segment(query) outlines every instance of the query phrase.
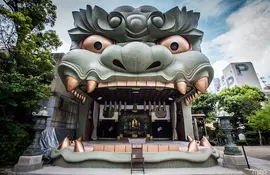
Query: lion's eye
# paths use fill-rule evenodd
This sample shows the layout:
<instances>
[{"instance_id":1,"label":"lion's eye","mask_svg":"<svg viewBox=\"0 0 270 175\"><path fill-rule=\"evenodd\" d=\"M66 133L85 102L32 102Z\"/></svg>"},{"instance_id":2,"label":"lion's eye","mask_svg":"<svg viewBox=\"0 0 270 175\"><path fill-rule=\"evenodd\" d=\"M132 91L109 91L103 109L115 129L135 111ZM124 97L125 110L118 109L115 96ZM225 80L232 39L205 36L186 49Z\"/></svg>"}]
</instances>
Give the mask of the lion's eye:
<instances>
[{"instance_id":1,"label":"lion's eye","mask_svg":"<svg viewBox=\"0 0 270 175\"><path fill-rule=\"evenodd\" d=\"M172 35L174 36L170 36L166 38L160 40L157 44L162 45L168 48L171 52L171 53L175 54L187 51L191 49L191 45L186 39L181 36L177 35Z\"/></svg>"},{"instance_id":2,"label":"lion's eye","mask_svg":"<svg viewBox=\"0 0 270 175\"><path fill-rule=\"evenodd\" d=\"M92 35L88 37L83 41L81 43L81 48L84 49L97 53L102 53L103 50L110 45L114 44L113 43L113 41L102 36L98 35Z\"/></svg>"}]
</instances>

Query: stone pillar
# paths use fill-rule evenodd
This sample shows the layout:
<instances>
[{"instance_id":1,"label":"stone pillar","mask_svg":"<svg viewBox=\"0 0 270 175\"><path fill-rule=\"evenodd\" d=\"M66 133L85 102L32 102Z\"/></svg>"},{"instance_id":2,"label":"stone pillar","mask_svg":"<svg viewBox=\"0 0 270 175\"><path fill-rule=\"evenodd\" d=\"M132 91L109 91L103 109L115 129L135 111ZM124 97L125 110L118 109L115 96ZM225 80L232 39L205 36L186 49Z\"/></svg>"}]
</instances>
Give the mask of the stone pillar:
<instances>
[{"instance_id":1,"label":"stone pillar","mask_svg":"<svg viewBox=\"0 0 270 175\"><path fill-rule=\"evenodd\" d=\"M76 124L77 122L76 137L76 138L80 137L81 135L84 141L86 138L85 132L86 130L87 123L89 119L88 120L88 116L90 105L90 100L91 99L87 98L85 104L80 104L79 106L79 110L77 119Z\"/></svg>"},{"instance_id":2,"label":"stone pillar","mask_svg":"<svg viewBox=\"0 0 270 175\"><path fill-rule=\"evenodd\" d=\"M173 135L172 139L174 140L178 140L178 137L176 129L177 125L177 106L175 101L170 107L172 108L171 113L172 128Z\"/></svg>"},{"instance_id":3,"label":"stone pillar","mask_svg":"<svg viewBox=\"0 0 270 175\"><path fill-rule=\"evenodd\" d=\"M194 121L195 133L195 140L199 140L200 139L199 136L198 126L196 117L194 117Z\"/></svg>"},{"instance_id":4,"label":"stone pillar","mask_svg":"<svg viewBox=\"0 0 270 175\"><path fill-rule=\"evenodd\" d=\"M181 102L182 111L184 122L185 134L185 138L187 138L187 136L192 136L194 135L193 130L192 119L191 108L191 104L187 105L185 103L183 99Z\"/></svg>"},{"instance_id":5,"label":"stone pillar","mask_svg":"<svg viewBox=\"0 0 270 175\"><path fill-rule=\"evenodd\" d=\"M209 139L207 130L206 126L206 122L204 118L203 119L204 127L206 139L207 137Z\"/></svg>"},{"instance_id":6,"label":"stone pillar","mask_svg":"<svg viewBox=\"0 0 270 175\"><path fill-rule=\"evenodd\" d=\"M93 127L92 138L93 140L97 140L97 130L99 119L99 105L95 100L94 104L93 117Z\"/></svg>"},{"instance_id":7,"label":"stone pillar","mask_svg":"<svg viewBox=\"0 0 270 175\"><path fill-rule=\"evenodd\" d=\"M35 132L35 135L33 140L30 146L28 146L27 150L25 150L22 156L20 156L18 163L15 165L14 170L16 172L25 172L32 171L37 169L41 169L43 165L42 159L43 155L39 143L41 133L46 127L46 121L49 116L48 117L48 112L46 111L46 107L43 107L45 108L38 113L33 112L32 115L33 115L33 119L35 122L34 128Z\"/></svg>"}]
</instances>

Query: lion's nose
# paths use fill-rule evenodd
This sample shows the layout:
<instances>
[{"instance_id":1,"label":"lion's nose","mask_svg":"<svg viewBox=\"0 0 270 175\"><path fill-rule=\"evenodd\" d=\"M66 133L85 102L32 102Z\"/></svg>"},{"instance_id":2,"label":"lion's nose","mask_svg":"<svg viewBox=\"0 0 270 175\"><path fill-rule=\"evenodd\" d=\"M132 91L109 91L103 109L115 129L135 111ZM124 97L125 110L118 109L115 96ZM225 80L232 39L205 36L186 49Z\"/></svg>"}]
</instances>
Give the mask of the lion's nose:
<instances>
[{"instance_id":1,"label":"lion's nose","mask_svg":"<svg viewBox=\"0 0 270 175\"><path fill-rule=\"evenodd\" d=\"M122 72L135 73L141 73L158 71L163 69L171 63L173 59L173 57L169 50L166 47L158 45L150 46L144 43L140 42L130 42L122 47L118 46L111 46L105 49L101 56L101 60L103 64L112 69L118 71Z\"/></svg>"},{"instance_id":2,"label":"lion's nose","mask_svg":"<svg viewBox=\"0 0 270 175\"><path fill-rule=\"evenodd\" d=\"M163 60L156 60L154 57L151 47L143 43L139 42L131 42L123 47L122 50L122 62L121 64L123 65L127 72L134 73L140 73L148 71L150 71L153 69L156 71L161 70L164 65L166 61L164 60L167 58L163 58Z\"/></svg>"}]
</instances>

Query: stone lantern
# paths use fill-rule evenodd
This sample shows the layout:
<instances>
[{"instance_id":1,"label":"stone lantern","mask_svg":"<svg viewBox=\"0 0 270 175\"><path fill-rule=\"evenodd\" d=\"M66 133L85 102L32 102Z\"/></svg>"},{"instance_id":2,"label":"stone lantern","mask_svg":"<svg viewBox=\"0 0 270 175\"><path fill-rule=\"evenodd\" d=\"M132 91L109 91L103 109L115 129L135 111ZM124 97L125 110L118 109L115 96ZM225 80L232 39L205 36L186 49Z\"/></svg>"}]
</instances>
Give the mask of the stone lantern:
<instances>
[{"instance_id":1,"label":"stone lantern","mask_svg":"<svg viewBox=\"0 0 270 175\"><path fill-rule=\"evenodd\" d=\"M216 113L216 117L220 119L220 124L221 130L225 133L226 139L226 143L224 153L226 155L242 155L241 151L238 148L233 142L233 141L232 137L231 132L233 129L231 122L230 124L230 119L233 115L233 113L228 113L222 109Z\"/></svg>"},{"instance_id":2,"label":"stone lantern","mask_svg":"<svg viewBox=\"0 0 270 175\"><path fill-rule=\"evenodd\" d=\"M31 171L42 168L43 164L42 159L43 156L39 142L41 134L41 133L46 127L46 121L49 116L45 106L38 113L34 112L32 113L33 117L33 121L35 122L33 129L35 130L35 134L34 138L32 142L27 148L24 152L22 156L20 156L18 163L15 165L14 170L14 171L19 172L26 172Z\"/></svg>"},{"instance_id":3,"label":"stone lantern","mask_svg":"<svg viewBox=\"0 0 270 175\"><path fill-rule=\"evenodd\" d=\"M233 128L230 122L230 119L233 115L233 113L228 113L222 109L216 113L215 116L220 119L220 124L221 130L225 133L226 137L226 143L224 151L223 162L223 166L227 168L232 168L240 170L242 170L245 168L247 168L247 163L245 158L242 154L238 147L233 143L231 132Z\"/></svg>"},{"instance_id":4,"label":"stone lantern","mask_svg":"<svg viewBox=\"0 0 270 175\"><path fill-rule=\"evenodd\" d=\"M35 135L33 140L31 144L31 145L28 146L27 150L24 151L23 155L27 156L31 156L42 155L41 148L39 144L39 141L41 133L46 127L46 122L48 117L49 117L48 113L46 109L46 107L45 107L37 113L35 112L32 113L34 122L35 122L33 129L35 130Z\"/></svg>"}]
</instances>

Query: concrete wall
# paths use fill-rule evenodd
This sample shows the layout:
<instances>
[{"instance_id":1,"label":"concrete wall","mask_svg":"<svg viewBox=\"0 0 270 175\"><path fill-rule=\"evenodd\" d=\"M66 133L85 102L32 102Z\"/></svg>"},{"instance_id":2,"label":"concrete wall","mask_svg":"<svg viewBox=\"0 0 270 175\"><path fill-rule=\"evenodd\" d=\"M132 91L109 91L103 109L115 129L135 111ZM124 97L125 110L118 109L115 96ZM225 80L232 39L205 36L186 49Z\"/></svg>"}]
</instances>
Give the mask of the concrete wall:
<instances>
[{"instance_id":1,"label":"concrete wall","mask_svg":"<svg viewBox=\"0 0 270 175\"><path fill-rule=\"evenodd\" d=\"M52 81L51 88L54 95L53 100L51 100L51 105L50 110L52 118L52 126L55 127L57 136L60 143L67 135L70 139L74 139L80 136L85 136L85 123L87 119L88 110L89 106L89 98L83 106L80 101L75 98L72 93L67 92L65 87L60 78L57 71L58 66L61 60L65 53L57 53L53 55L55 59L56 63L54 80Z\"/></svg>"}]
</instances>

